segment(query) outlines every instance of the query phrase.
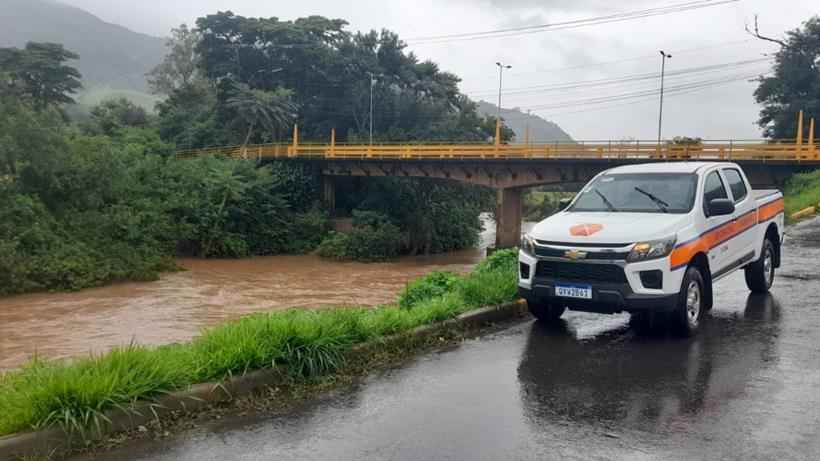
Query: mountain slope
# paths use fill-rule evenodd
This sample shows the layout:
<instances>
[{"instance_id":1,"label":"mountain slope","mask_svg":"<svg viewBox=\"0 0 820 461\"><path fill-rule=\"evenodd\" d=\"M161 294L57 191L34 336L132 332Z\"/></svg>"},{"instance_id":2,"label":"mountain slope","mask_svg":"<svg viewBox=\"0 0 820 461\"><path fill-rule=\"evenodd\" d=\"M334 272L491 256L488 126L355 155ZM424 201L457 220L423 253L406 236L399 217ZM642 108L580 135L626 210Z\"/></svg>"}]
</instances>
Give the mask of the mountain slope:
<instances>
[{"instance_id":1,"label":"mountain slope","mask_svg":"<svg viewBox=\"0 0 820 461\"><path fill-rule=\"evenodd\" d=\"M525 142L527 126L529 124L530 137L530 141L535 142L573 142L573 138L556 124L535 115L529 115L520 111L519 109L501 109L501 116L507 126L511 128L515 133L517 142ZM485 101L478 101L478 111L483 116L491 116L495 117L497 114L497 105L489 103Z\"/></svg>"},{"instance_id":2,"label":"mountain slope","mask_svg":"<svg viewBox=\"0 0 820 461\"><path fill-rule=\"evenodd\" d=\"M165 53L164 39L134 32L121 26L108 23L81 9L50 0L0 0L0 47L12 46L23 47L27 41L52 42L61 43L68 49L79 54L81 58L75 65L83 75L84 83L88 89L100 86L126 90L147 91L146 73L161 61Z\"/></svg>"}]
</instances>

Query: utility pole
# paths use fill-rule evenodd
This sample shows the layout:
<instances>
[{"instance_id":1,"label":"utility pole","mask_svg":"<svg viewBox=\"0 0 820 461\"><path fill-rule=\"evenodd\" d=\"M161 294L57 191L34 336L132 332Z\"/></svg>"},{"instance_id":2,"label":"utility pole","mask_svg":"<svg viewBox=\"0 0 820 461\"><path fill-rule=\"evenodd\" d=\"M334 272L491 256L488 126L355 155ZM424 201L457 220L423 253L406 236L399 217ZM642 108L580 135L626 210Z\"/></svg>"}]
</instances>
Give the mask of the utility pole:
<instances>
[{"instance_id":1,"label":"utility pole","mask_svg":"<svg viewBox=\"0 0 820 461\"><path fill-rule=\"evenodd\" d=\"M374 92L375 78L373 73L369 71L370 79L370 104L369 127L369 142L371 146L373 143L373 128L374 106Z\"/></svg>"},{"instance_id":2,"label":"utility pole","mask_svg":"<svg viewBox=\"0 0 820 461\"><path fill-rule=\"evenodd\" d=\"M660 92L660 107L659 111L658 134L658 148L660 149L662 138L662 129L663 107L664 87L665 67L665 63L667 59L671 59L673 55L665 53L663 50L659 50L662 57L661 79Z\"/></svg>"},{"instance_id":3,"label":"utility pole","mask_svg":"<svg viewBox=\"0 0 820 461\"><path fill-rule=\"evenodd\" d=\"M531 109L528 109L527 112L526 126L525 135L525 142L527 146L528 148L530 144L530 125L531 113Z\"/></svg>"},{"instance_id":4,"label":"utility pole","mask_svg":"<svg viewBox=\"0 0 820 461\"><path fill-rule=\"evenodd\" d=\"M498 97L497 118L497 122L500 123L501 117L502 93L503 71L505 69L511 69L512 65L504 65L500 62L495 63L499 69L499 92Z\"/></svg>"}]
</instances>

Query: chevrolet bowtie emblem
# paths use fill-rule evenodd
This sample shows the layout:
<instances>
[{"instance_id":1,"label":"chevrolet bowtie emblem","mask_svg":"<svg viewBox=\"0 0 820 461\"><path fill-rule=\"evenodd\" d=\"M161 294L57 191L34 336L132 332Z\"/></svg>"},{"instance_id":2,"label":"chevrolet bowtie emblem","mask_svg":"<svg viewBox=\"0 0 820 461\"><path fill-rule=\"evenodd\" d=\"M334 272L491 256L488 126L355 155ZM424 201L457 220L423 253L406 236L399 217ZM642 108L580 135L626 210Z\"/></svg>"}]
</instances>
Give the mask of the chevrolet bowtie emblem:
<instances>
[{"instance_id":1,"label":"chevrolet bowtie emblem","mask_svg":"<svg viewBox=\"0 0 820 461\"><path fill-rule=\"evenodd\" d=\"M583 251L575 250L569 250L564 253L565 257L574 261L581 260L586 258L588 253Z\"/></svg>"}]
</instances>

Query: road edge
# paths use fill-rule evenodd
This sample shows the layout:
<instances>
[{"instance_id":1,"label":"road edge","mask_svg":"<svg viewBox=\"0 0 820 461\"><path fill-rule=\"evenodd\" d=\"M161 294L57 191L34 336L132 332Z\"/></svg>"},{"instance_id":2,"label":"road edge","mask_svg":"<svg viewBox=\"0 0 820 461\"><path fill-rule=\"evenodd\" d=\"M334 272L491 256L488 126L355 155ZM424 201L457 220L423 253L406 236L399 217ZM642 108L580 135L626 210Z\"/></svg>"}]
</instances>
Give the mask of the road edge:
<instances>
[{"instance_id":1,"label":"road edge","mask_svg":"<svg viewBox=\"0 0 820 461\"><path fill-rule=\"evenodd\" d=\"M251 372L219 382L205 383L194 385L185 390L168 394L149 401L139 401L125 409L116 409L105 414L109 421L99 432L81 437L77 434L67 432L60 428L50 428L0 437L0 461L14 461L40 456L48 459L64 454L77 444L100 441L113 434L134 430L168 414L181 411L187 413L195 412L215 404L223 403L284 383L286 376L276 369L265 369ZM354 359L374 354L392 343L398 343L409 338L426 338L453 329L474 330L483 326L507 321L525 316L527 312L526 304L522 299L514 302L477 309L460 315L453 319L419 327L410 331L389 336L354 346L345 353L347 359Z\"/></svg>"}]
</instances>

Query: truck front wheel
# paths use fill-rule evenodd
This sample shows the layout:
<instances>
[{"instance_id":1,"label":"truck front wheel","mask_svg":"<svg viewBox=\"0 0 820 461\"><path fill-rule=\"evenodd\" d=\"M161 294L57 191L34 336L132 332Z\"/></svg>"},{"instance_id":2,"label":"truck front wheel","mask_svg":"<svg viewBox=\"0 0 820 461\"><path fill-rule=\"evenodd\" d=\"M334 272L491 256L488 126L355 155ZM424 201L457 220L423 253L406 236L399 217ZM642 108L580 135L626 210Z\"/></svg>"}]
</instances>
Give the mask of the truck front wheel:
<instances>
[{"instance_id":1,"label":"truck front wheel","mask_svg":"<svg viewBox=\"0 0 820 461\"><path fill-rule=\"evenodd\" d=\"M546 324L555 323L559 320L565 311L565 307L541 302L528 301L528 307L532 315L539 321Z\"/></svg>"},{"instance_id":2,"label":"truck front wheel","mask_svg":"<svg viewBox=\"0 0 820 461\"><path fill-rule=\"evenodd\" d=\"M774 246L768 238L764 240L761 256L758 260L745 267L745 278L747 286L753 293L767 293L773 284L775 270L774 257Z\"/></svg>"},{"instance_id":3,"label":"truck front wheel","mask_svg":"<svg viewBox=\"0 0 820 461\"><path fill-rule=\"evenodd\" d=\"M705 285L702 275L699 269L693 266L688 268L684 276L676 307L672 315L673 320L678 330L685 336L690 336L696 333L700 325L703 313L705 309L704 289Z\"/></svg>"}]
</instances>

